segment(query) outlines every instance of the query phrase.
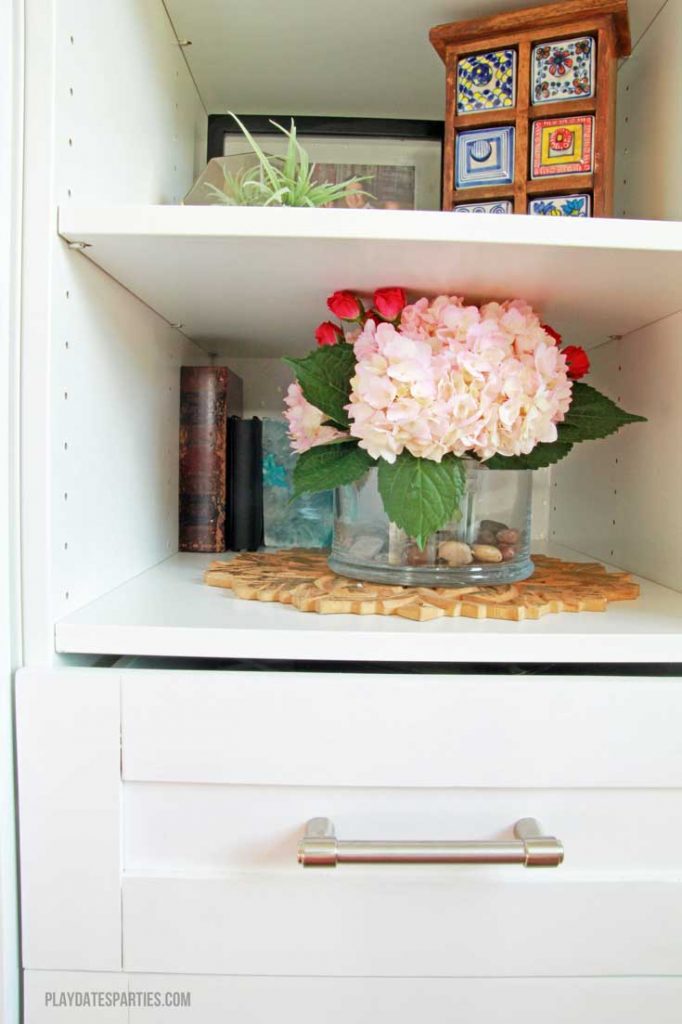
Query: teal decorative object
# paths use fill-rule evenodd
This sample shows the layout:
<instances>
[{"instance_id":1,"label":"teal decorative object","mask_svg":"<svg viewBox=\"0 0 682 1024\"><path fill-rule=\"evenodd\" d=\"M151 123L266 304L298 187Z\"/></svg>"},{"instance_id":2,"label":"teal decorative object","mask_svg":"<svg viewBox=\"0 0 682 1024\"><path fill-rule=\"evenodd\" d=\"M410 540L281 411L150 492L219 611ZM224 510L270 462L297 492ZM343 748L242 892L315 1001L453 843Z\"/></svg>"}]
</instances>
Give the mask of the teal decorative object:
<instances>
[{"instance_id":1,"label":"teal decorative object","mask_svg":"<svg viewBox=\"0 0 682 1024\"><path fill-rule=\"evenodd\" d=\"M331 545L333 522L333 491L327 491L304 495L293 500L293 471L299 457L291 451L287 422L275 419L263 419L263 476L264 542L267 547L290 548L294 547L325 548Z\"/></svg>"}]
</instances>

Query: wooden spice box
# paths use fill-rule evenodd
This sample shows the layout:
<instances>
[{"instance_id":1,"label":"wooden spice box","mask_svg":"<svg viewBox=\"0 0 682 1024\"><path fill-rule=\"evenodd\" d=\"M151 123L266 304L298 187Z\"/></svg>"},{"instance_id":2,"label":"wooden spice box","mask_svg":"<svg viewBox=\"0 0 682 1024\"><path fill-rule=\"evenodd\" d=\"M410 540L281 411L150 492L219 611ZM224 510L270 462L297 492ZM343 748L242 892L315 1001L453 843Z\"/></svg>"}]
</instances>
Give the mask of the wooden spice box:
<instances>
[{"instance_id":1,"label":"wooden spice box","mask_svg":"<svg viewBox=\"0 0 682 1024\"><path fill-rule=\"evenodd\" d=\"M430 31L430 40L446 67L446 97L444 159L443 210L452 210L462 205L508 201L515 214L529 213L529 202L538 197L558 197L579 194L589 196L592 216L608 216L612 213L617 61L632 51L626 0L578 0L437 26ZM532 58L534 47L579 37L591 39L596 50L592 94L534 104L531 92ZM468 56L489 54L500 50L514 51L516 84L513 105L458 113L458 79L460 63ZM509 127L513 129L508 183L458 186L456 168L458 137L473 129ZM557 168L550 168L546 176L532 177L532 141L535 122L547 119L578 119L575 131L580 135L590 127L579 119L591 118L593 139L583 142L591 169L586 173L557 173Z\"/></svg>"}]
</instances>

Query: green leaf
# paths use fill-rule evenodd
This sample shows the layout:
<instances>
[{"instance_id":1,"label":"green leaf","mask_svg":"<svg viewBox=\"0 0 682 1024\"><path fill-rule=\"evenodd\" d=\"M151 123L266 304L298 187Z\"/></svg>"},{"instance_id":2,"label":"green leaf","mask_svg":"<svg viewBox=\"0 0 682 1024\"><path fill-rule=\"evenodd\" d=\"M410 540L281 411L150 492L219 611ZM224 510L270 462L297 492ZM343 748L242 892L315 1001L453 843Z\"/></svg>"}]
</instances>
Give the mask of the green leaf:
<instances>
[{"instance_id":1,"label":"green leaf","mask_svg":"<svg viewBox=\"0 0 682 1024\"><path fill-rule=\"evenodd\" d=\"M246 128L238 117L231 111L229 111L230 116L235 120L252 149L258 160L261 168L265 175L269 180L274 192L278 186L278 173L274 164L266 155L253 137Z\"/></svg>"},{"instance_id":2,"label":"green leaf","mask_svg":"<svg viewBox=\"0 0 682 1024\"><path fill-rule=\"evenodd\" d=\"M496 470L533 470L547 467L558 462L570 453L573 444L562 441L557 441L552 443L539 443L528 455L514 456L507 457L497 454L483 463L486 467Z\"/></svg>"},{"instance_id":3,"label":"green leaf","mask_svg":"<svg viewBox=\"0 0 682 1024\"><path fill-rule=\"evenodd\" d=\"M637 415L630 414L621 409L610 399L603 395L587 384L578 382L573 384L573 395L571 405L563 422L558 425L559 442L573 443L602 438L613 434L624 425L635 422L646 422L645 418Z\"/></svg>"},{"instance_id":4,"label":"green leaf","mask_svg":"<svg viewBox=\"0 0 682 1024\"><path fill-rule=\"evenodd\" d=\"M465 490L465 470L462 461L452 455L446 455L440 463L416 457L405 451L392 464L379 459L378 483L384 509L390 520L405 531L423 549L428 538L440 528L454 518Z\"/></svg>"},{"instance_id":5,"label":"green leaf","mask_svg":"<svg viewBox=\"0 0 682 1024\"><path fill-rule=\"evenodd\" d=\"M293 474L294 498L303 493L312 493L351 483L363 476L374 462L367 452L359 448L356 441L344 441L311 448L298 457Z\"/></svg>"},{"instance_id":6,"label":"green leaf","mask_svg":"<svg viewBox=\"0 0 682 1024\"><path fill-rule=\"evenodd\" d=\"M352 346L345 342L341 342L333 346L320 347L304 358L286 358L284 361L294 368L298 380L307 401L320 410L330 419L345 428L350 424L345 407L349 403L350 393L350 383L355 367L355 354Z\"/></svg>"}]
</instances>

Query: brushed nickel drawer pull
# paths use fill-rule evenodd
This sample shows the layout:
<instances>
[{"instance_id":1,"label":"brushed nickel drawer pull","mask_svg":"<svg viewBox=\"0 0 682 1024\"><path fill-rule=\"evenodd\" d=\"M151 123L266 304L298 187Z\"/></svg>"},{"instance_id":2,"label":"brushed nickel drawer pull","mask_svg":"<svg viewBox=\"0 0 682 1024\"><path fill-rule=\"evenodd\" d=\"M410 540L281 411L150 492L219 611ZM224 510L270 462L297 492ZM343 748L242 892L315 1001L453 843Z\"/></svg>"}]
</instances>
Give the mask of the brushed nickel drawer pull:
<instances>
[{"instance_id":1,"label":"brushed nickel drawer pull","mask_svg":"<svg viewBox=\"0 0 682 1024\"><path fill-rule=\"evenodd\" d=\"M309 820L298 853L298 862L305 867L335 867L339 864L518 864L528 867L556 867L562 863L564 855L563 844L554 837L544 835L537 821L532 818L524 818L516 822L514 829L515 840L503 841L408 841L337 840L332 820L320 817Z\"/></svg>"}]
</instances>

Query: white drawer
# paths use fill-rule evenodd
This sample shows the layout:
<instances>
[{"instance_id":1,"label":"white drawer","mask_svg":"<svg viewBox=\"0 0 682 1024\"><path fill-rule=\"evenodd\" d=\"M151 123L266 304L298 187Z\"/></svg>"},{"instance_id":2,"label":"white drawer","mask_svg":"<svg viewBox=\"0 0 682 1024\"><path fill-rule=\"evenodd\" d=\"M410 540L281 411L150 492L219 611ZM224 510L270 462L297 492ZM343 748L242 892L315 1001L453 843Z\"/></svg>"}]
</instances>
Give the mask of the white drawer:
<instances>
[{"instance_id":1,"label":"white drawer","mask_svg":"<svg viewBox=\"0 0 682 1024\"><path fill-rule=\"evenodd\" d=\"M375 1024L389 1021L393 1024L414 1024L415 1020L452 1024L464 1021L479 1024L545 1024L549 1018L555 1024L679 1024L682 995L682 979L667 978L597 979L425 979L291 978L86 974L26 971L25 979L25 1024L71 1024L81 1017L111 1024L165 1024L176 1019L185 1024L273 1024ZM152 1005L142 1007L98 1009L90 1019L86 1012L52 1005L71 992L92 992L144 994ZM152 1004L183 996L189 993L190 1005L172 1009Z\"/></svg>"},{"instance_id":2,"label":"white drawer","mask_svg":"<svg viewBox=\"0 0 682 1024\"><path fill-rule=\"evenodd\" d=\"M682 690L668 681L486 677L306 675L169 675L124 676L122 696L125 844L123 892L123 966L132 971L344 976L525 976L658 974L677 970L682 952L682 896L675 851L682 838L679 791L667 787L682 784L682 753L673 719ZM526 815L537 816L566 843L566 865L539 873L508 866L370 866L307 873L296 864L296 850L306 819L319 815L334 817L341 838L437 840L509 837L512 822ZM660 843L660 822L665 821L670 845Z\"/></svg>"},{"instance_id":3,"label":"white drawer","mask_svg":"<svg viewBox=\"0 0 682 1024\"><path fill-rule=\"evenodd\" d=\"M24 899L25 961L28 967L229 975L485 978L656 975L679 973L682 956L682 877L676 853L682 845L682 744L678 741L682 688L680 680L592 678L413 676L132 671L51 673L49 689L38 674L25 674L20 686L20 758L27 766L22 787L22 865L29 882ZM309 870L298 866L296 852L307 818L331 816L341 839L506 840L516 819L534 815L565 844L566 861L557 869L525 869L519 866L378 865ZM48 779L36 769L38 751L58 763ZM89 910L95 904L101 924L93 940Z\"/></svg>"},{"instance_id":4,"label":"white drawer","mask_svg":"<svg viewBox=\"0 0 682 1024\"><path fill-rule=\"evenodd\" d=\"M122 742L124 779L216 783L366 786L557 786L561 787L682 786L682 748L679 725L682 702L682 680L597 677L394 675L364 675L317 673L222 673L142 671L122 672Z\"/></svg>"}]
</instances>

